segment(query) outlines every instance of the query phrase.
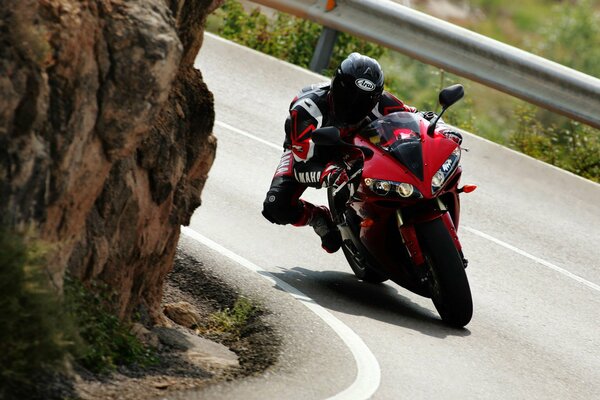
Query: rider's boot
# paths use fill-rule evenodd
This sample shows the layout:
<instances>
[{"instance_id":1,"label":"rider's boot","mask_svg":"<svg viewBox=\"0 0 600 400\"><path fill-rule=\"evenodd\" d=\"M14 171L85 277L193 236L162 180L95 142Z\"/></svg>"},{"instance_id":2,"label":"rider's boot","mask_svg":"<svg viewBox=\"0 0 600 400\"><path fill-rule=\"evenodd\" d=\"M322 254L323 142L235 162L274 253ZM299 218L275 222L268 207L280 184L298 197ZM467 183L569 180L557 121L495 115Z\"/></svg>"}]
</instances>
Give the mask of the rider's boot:
<instances>
[{"instance_id":1,"label":"rider's boot","mask_svg":"<svg viewBox=\"0 0 600 400\"><path fill-rule=\"evenodd\" d=\"M298 222L293 225L298 226L303 226L307 225L311 226L321 239L323 249L329 253L334 253L342 246L342 239L339 230L333 221L329 209L323 205L318 207L310 203L301 200L304 205L304 213L302 217Z\"/></svg>"}]
</instances>

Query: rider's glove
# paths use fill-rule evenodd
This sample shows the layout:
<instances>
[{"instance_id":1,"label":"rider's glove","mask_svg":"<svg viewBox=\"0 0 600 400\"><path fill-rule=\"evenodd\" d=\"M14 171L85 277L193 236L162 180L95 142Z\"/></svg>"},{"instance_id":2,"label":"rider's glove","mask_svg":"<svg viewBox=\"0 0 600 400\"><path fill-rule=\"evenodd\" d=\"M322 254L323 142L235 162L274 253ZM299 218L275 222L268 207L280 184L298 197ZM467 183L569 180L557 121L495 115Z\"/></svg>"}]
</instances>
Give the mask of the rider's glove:
<instances>
[{"instance_id":1,"label":"rider's glove","mask_svg":"<svg viewBox=\"0 0 600 400\"><path fill-rule=\"evenodd\" d=\"M343 185L349 181L348 175L345 169L333 164L331 164L326 167L324 174L323 172L324 177L322 181L322 187L332 187L334 190L334 207L339 210L343 209L351 194L349 184Z\"/></svg>"},{"instance_id":2,"label":"rider's glove","mask_svg":"<svg viewBox=\"0 0 600 400\"><path fill-rule=\"evenodd\" d=\"M461 134L459 132L452 130L442 130L441 133L447 137L447 138L452 140L458 144L459 145L461 144L463 139Z\"/></svg>"},{"instance_id":3,"label":"rider's glove","mask_svg":"<svg viewBox=\"0 0 600 400\"><path fill-rule=\"evenodd\" d=\"M346 170L334 164L331 164L326 167L321 179L322 183L322 187L338 187L349 180Z\"/></svg>"}]
</instances>

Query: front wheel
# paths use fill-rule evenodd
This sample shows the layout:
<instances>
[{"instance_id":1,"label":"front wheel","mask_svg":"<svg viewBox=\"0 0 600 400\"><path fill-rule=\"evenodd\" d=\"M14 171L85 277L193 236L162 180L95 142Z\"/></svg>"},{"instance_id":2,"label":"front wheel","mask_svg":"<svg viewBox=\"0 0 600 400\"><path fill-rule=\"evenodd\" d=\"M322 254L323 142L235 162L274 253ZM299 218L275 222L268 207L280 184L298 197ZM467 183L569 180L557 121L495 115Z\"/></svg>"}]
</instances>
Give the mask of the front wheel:
<instances>
[{"instance_id":1,"label":"front wheel","mask_svg":"<svg viewBox=\"0 0 600 400\"><path fill-rule=\"evenodd\" d=\"M428 269L428 276L432 300L443 321L451 326L462 327L468 324L472 317L473 309L471 293L469 284L461 257L447 229L440 218L416 226L417 231Z\"/></svg>"}]
</instances>

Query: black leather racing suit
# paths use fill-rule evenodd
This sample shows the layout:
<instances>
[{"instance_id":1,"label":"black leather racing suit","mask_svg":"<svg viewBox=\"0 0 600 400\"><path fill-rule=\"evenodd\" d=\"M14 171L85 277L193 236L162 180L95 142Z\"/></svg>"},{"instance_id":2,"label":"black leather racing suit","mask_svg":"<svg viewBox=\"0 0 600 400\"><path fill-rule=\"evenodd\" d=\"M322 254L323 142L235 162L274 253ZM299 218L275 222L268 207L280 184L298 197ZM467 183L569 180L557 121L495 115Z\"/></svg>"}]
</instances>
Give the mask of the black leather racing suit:
<instances>
[{"instance_id":1,"label":"black leather racing suit","mask_svg":"<svg viewBox=\"0 0 600 400\"><path fill-rule=\"evenodd\" d=\"M289 114L285 124L285 133L284 150L263 204L263 216L273 223L300 226L306 225L315 206L299 198L307 187L322 187L328 176L340 169L334 162L336 156L330 153L331 149L315 146L311 139L312 130L326 126L335 126L340 129L342 138L346 138L355 133L356 128L363 125L362 123L350 127L337 123L331 109L329 90L329 83L322 83L303 88L290 104ZM379 102L368 115L366 122L374 120L390 113L400 111L417 112L416 108L408 106L388 92L384 91Z\"/></svg>"}]
</instances>

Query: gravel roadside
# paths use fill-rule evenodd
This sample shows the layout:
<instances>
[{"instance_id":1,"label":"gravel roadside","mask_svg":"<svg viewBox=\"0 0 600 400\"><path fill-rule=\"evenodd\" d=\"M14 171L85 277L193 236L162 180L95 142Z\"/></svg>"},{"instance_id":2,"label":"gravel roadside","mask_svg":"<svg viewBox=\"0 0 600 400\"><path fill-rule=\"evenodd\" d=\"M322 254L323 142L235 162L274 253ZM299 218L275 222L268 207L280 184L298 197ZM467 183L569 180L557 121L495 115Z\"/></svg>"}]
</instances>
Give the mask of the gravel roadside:
<instances>
[{"instance_id":1,"label":"gravel roadside","mask_svg":"<svg viewBox=\"0 0 600 400\"><path fill-rule=\"evenodd\" d=\"M148 367L122 366L110 374L93 374L88 371L76 369L74 382L62 376L47 378L39 384L45 387L43 399L82 399L86 400L115 399L123 400L158 399L181 391L198 390L219 382L229 381L259 374L275 363L279 353L279 343L278 332L264 320L269 313L260 307L256 307L244 325L236 333L202 329L211 325L211 318L216 313L233 308L241 294L204 268L203 263L179 247L173 268L164 285L163 305L184 302L190 304L198 317L197 326L192 329L179 325L167 319L168 327L159 327L147 332L156 345L157 363ZM198 349L202 357L191 360L188 353L192 343L201 342ZM223 362L223 352L230 352L235 358L235 366Z\"/></svg>"}]
</instances>

